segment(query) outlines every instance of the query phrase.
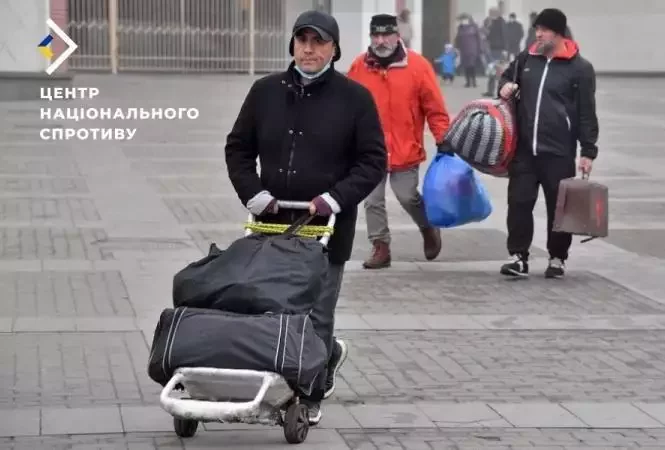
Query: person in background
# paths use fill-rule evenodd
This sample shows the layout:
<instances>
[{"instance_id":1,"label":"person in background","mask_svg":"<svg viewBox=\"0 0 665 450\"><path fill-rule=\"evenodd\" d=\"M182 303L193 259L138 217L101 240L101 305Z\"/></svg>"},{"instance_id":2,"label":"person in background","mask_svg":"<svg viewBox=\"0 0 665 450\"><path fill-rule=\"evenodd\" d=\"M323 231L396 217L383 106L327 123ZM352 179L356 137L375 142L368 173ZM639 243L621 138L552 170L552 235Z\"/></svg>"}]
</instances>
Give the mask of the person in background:
<instances>
[{"instance_id":1,"label":"person in background","mask_svg":"<svg viewBox=\"0 0 665 450\"><path fill-rule=\"evenodd\" d=\"M386 208L385 194L388 178L398 201L419 228L423 238L424 253L427 260L434 260L441 251L441 239L439 230L431 226L426 216L423 200L418 190L419 180L419 166L428 157L422 141L426 121L437 145L441 145L450 122L439 84L431 63L420 54L406 48L400 37L397 20L394 15L380 14L372 17L370 23L371 46L353 61L348 72L349 77L365 86L372 93L378 108L385 137L388 154L387 172L381 182L365 201L368 237L373 245L372 255L363 264L366 269L377 269L391 266L391 239Z\"/></svg>"},{"instance_id":2,"label":"person in background","mask_svg":"<svg viewBox=\"0 0 665 450\"><path fill-rule=\"evenodd\" d=\"M500 16L503 16L507 13L506 4L505 0L498 0L497 3L497 7Z\"/></svg>"},{"instance_id":3,"label":"person in background","mask_svg":"<svg viewBox=\"0 0 665 450\"><path fill-rule=\"evenodd\" d=\"M444 52L434 61L440 64L441 75L444 83L448 83L452 84L454 81L455 75L458 65L458 52L451 43L446 43L444 48Z\"/></svg>"},{"instance_id":4,"label":"person in background","mask_svg":"<svg viewBox=\"0 0 665 450\"><path fill-rule=\"evenodd\" d=\"M398 30L402 40L407 48L411 48L411 45L413 37L413 28L411 22L411 13L409 9L405 8L400 13L398 17Z\"/></svg>"},{"instance_id":5,"label":"person in background","mask_svg":"<svg viewBox=\"0 0 665 450\"><path fill-rule=\"evenodd\" d=\"M506 20L501 16L498 8L490 8L489 15L487 20L485 29L488 58L487 64L495 66L497 62L503 58L503 54L507 50L506 29ZM491 97L495 95L496 78L493 76L488 76L488 80L487 91L482 95Z\"/></svg>"},{"instance_id":6,"label":"person in background","mask_svg":"<svg viewBox=\"0 0 665 450\"><path fill-rule=\"evenodd\" d=\"M506 27L506 45L510 60L514 59L521 50L521 44L524 37L524 26L518 21L515 13L511 13Z\"/></svg>"},{"instance_id":7,"label":"person in background","mask_svg":"<svg viewBox=\"0 0 665 450\"><path fill-rule=\"evenodd\" d=\"M327 13L315 10L302 13L295 22L289 47L293 60L286 70L259 79L251 86L227 140L225 150L228 175L241 203L264 223L292 224L302 213L297 211L280 209L276 200L310 201L309 213L317 216L312 223L325 225L330 214L336 214L335 230L328 244L329 271L323 287L323 292L311 311L311 319L315 330L327 347L329 357L327 369L318 377L319 383L310 397L300 399L309 408L309 424L317 424L321 418L320 402L331 395L335 387L335 377L348 354L345 342L334 338L334 314L341 286L345 264L350 257L356 229L357 207L384 178L386 163L385 140L375 102L367 89L335 70L334 64L341 56L339 28L335 19ZM257 173L257 157L261 171Z\"/></svg>"},{"instance_id":8,"label":"person in background","mask_svg":"<svg viewBox=\"0 0 665 450\"><path fill-rule=\"evenodd\" d=\"M504 52L502 58L497 61L493 63L491 75L495 77L498 80L500 80L504 72L508 67L511 61L509 56L507 52Z\"/></svg>"},{"instance_id":9,"label":"person in background","mask_svg":"<svg viewBox=\"0 0 665 450\"><path fill-rule=\"evenodd\" d=\"M460 64L463 69L466 81L465 88L473 87L477 87L476 76L477 67L480 60L482 48L482 39L480 29L469 14L464 13L459 16L459 23L454 43L455 48L459 50Z\"/></svg>"},{"instance_id":10,"label":"person in background","mask_svg":"<svg viewBox=\"0 0 665 450\"><path fill-rule=\"evenodd\" d=\"M560 278L564 276L565 264L572 241L571 234L552 231L559 185L562 179L574 177L576 172L577 141L582 149L578 167L583 174L588 174L598 153L597 143L599 132L595 95L596 79L593 65L580 55L577 43L565 37L568 19L559 9L545 9L534 20L536 42L513 61L501 77L499 95L506 100L519 89L517 120L519 131L518 147L509 171L507 225L508 229L507 250L514 260L500 267L501 274L513 277L526 277L529 273L529 252L534 232L533 210L538 197L539 187L543 188L547 210L547 247L549 254L549 263L545 273L546 278ZM513 82L517 66L517 83Z\"/></svg>"},{"instance_id":11,"label":"person in background","mask_svg":"<svg viewBox=\"0 0 665 450\"><path fill-rule=\"evenodd\" d=\"M534 44L536 40L535 29L534 25L536 17L538 16L538 12L531 12L529 16L529 27L525 43L525 48L530 48Z\"/></svg>"}]
</instances>

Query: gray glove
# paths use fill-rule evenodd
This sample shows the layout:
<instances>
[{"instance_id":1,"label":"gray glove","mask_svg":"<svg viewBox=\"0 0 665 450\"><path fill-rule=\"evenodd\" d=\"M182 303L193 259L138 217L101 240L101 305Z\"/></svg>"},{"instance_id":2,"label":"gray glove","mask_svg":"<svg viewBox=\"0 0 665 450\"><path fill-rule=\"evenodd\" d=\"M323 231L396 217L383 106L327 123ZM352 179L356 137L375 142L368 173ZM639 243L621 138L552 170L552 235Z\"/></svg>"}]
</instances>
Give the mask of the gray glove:
<instances>
[{"instance_id":1,"label":"gray glove","mask_svg":"<svg viewBox=\"0 0 665 450\"><path fill-rule=\"evenodd\" d=\"M269 213L276 214L278 210L277 201L269 192L264 190L255 195L253 198L248 201L246 206L250 213L258 217Z\"/></svg>"}]
</instances>

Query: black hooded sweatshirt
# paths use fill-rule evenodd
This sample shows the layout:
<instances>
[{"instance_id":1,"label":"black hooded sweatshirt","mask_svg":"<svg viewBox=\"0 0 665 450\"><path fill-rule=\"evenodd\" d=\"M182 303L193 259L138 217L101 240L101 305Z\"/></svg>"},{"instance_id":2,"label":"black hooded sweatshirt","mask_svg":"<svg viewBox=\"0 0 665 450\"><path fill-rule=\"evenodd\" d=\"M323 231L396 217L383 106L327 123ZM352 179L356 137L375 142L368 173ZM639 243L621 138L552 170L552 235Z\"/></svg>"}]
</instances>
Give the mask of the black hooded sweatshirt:
<instances>
[{"instance_id":1,"label":"black hooded sweatshirt","mask_svg":"<svg viewBox=\"0 0 665 450\"><path fill-rule=\"evenodd\" d=\"M591 63L580 55L578 45L570 39L565 39L560 50L549 59L535 52L536 43L529 49L522 52L503 73L499 85L499 91L506 82L513 81L516 68L518 73L516 81L519 86L519 98L517 110L517 116L519 131L519 151L530 151L535 155L544 153L576 157L578 140L581 148L581 155L592 159L596 158L598 150L596 145L599 132L595 98L596 84L595 71Z\"/></svg>"}]
</instances>

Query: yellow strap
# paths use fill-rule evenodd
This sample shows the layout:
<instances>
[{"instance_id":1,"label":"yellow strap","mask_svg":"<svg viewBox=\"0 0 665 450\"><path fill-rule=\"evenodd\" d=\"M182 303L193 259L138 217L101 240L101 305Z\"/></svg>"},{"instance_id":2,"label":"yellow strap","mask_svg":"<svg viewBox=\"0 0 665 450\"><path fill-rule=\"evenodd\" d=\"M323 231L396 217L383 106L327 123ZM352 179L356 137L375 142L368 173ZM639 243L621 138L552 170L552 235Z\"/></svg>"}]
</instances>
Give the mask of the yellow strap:
<instances>
[{"instance_id":1,"label":"yellow strap","mask_svg":"<svg viewBox=\"0 0 665 450\"><path fill-rule=\"evenodd\" d=\"M258 222L247 222L245 225L245 229L250 230L254 233L273 234L280 234L285 232L290 225L286 224L278 224ZM306 225L298 230L295 234L304 237L317 238L322 236L326 233L332 234L334 230L333 227L326 226Z\"/></svg>"}]
</instances>

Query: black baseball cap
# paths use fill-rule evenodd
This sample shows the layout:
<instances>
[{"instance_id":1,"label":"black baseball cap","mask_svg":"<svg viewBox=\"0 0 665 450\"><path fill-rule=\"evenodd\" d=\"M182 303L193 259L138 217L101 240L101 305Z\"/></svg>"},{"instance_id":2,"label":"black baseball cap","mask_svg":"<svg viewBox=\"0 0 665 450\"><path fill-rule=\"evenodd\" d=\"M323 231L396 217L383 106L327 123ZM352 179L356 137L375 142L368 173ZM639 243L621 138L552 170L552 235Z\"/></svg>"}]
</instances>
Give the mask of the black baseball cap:
<instances>
[{"instance_id":1,"label":"black baseball cap","mask_svg":"<svg viewBox=\"0 0 665 450\"><path fill-rule=\"evenodd\" d=\"M294 24L292 32L292 36L289 48L290 54L293 55L293 36L294 36L306 29L310 29L314 31L325 41L333 41L337 47L337 51L332 61L338 61L341 55L341 50L339 46L339 27L335 18L331 15L322 11L314 10L309 10L299 15Z\"/></svg>"}]
</instances>

